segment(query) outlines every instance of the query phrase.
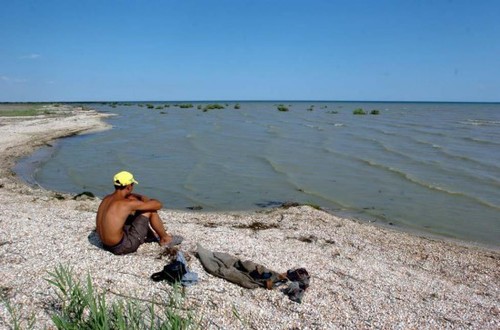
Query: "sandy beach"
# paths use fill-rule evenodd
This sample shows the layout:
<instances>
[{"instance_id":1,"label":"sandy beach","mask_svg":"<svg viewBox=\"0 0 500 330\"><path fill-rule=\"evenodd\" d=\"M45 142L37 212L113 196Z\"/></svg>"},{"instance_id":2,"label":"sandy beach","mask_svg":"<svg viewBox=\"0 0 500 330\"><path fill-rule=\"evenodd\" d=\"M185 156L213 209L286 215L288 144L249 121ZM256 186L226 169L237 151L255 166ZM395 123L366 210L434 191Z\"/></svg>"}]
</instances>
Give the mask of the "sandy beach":
<instances>
[{"instance_id":1,"label":"sandy beach","mask_svg":"<svg viewBox=\"0 0 500 330\"><path fill-rule=\"evenodd\" d=\"M173 211L168 209L168 201L163 201L165 206L159 213L169 232L186 238L179 248L188 258L190 269L199 275L199 283L184 290L183 311L192 311L206 329L325 329L348 328L457 328L500 329L500 250L429 238L339 217L307 206L271 209L253 212L210 213L199 211ZM166 263L162 247L154 243L143 244L136 253L117 257L102 249L93 231L99 198L76 200L71 195L53 192L26 185L11 171L16 160L59 138L108 128L102 120L104 115L78 107L61 106L51 109L51 114L31 117L0 117L0 284L2 296L14 306L25 323L33 314L36 319L35 328L55 328L50 318L57 306L55 290L45 279L60 264L70 266L82 281L89 274L97 289L113 299L119 297L136 297L143 301L168 301L173 289L166 282L153 282L150 278L152 273L160 271ZM228 253L244 260L252 260L278 272L297 267L305 267L311 276L311 283L300 304L291 301L280 290L246 289L208 274L195 256L197 243L212 251ZM0 328L9 328L12 320L3 301L0 306Z\"/></svg>"}]
</instances>

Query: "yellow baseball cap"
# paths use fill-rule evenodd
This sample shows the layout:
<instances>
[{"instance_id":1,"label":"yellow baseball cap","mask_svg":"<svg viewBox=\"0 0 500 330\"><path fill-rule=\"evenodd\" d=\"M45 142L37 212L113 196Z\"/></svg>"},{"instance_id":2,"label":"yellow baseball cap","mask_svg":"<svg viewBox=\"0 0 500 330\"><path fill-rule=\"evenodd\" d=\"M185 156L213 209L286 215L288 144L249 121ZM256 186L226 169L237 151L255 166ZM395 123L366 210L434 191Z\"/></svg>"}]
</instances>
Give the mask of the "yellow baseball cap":
<instances>
[{"instance_id":1,"label":"yellow baseball cap","mask_svg":"<svg viewBox=\"0 0 500 330\"><path fill-rule=\"evenodd\" d=\"M138 184L138 182L136 181L131 173L126 171L121 171L115 175L113 181L114 185L121 186L125 186L129 185L133 183Z\"/></svg>"}]
</instances>

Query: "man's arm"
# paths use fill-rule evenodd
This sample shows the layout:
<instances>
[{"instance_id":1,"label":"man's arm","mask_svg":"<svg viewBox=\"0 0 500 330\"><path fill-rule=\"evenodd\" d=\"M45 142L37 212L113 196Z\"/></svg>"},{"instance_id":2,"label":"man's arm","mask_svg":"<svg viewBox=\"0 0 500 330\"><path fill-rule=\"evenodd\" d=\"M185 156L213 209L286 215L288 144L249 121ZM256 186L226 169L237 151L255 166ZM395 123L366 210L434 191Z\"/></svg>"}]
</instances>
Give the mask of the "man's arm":
<instances>
[{"instance_id":1,"label":"man's arm","mask_svg":"<svg viewBox=\"0 0 500 330\"><path fill-rule=\"evenodd\" d=\"M145 201L141 199L128 199L127 204L128 208L129 206L130 212L137 211L156 211L160 210L163 206L161 202L155 199L150 199L146 197ZM146 196L142 196L140 197L144 197Z\"/></svg>"},{"instance_id":2,"label":"man's arm","mask_svg":"<svg viewBox=\"0 0 500 330\"><path fill-rule=\"evenodd\" d=\"M146 202L150 199L147 196L134 193L130 193L127 197L129 199L136 199L145 202Z\"/></svg>"}]
</instances>

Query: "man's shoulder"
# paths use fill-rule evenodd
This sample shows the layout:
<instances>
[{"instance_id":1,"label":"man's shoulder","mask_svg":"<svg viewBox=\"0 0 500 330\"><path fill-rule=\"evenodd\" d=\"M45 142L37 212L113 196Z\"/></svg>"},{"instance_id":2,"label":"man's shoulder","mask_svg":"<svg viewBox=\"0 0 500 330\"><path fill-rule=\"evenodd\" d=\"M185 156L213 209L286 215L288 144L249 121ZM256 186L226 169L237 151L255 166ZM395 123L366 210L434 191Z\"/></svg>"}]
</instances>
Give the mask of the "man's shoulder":
<instances>
[{"instance_id":1,"label":"man's shoulder","mask_svg":"<svg viewBox=\"0 0 500 330\"><path fill-rule=\"evenodd\" d=\"M129 200L125 198L118 198L120 197L113 194L108 194L110 195L105 196L102 201L101 204L105 204L109 206L108 207L112 205L124 205L129 202Z\"/></svg>"}]
</instances>

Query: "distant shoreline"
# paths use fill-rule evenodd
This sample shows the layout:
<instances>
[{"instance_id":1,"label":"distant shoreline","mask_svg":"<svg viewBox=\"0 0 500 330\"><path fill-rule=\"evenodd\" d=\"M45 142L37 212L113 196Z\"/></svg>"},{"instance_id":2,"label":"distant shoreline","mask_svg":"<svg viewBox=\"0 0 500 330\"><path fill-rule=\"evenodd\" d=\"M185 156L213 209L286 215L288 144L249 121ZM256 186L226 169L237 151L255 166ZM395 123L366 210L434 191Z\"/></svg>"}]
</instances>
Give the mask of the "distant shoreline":
<instances>
[{"instance_id":1,"label":"distant shoreline","mask_svg":"<svg viewBox=\"0 0 500 330\"><path fill-rule=\"evenodd\" d=\"M169 103L186 102L207 103L222 102L220 103L229 102L296 102L300 103L315 102L322 103L320 102L343 103L399 103L406 104L404 103L413 104L500 104L500 101L434 101L390 100L389 101L385 100L282 100L278 99L262 100L226 100L215 99L211 100L112 100L104 101L100 100L92 101L31 101L19 102L15 101L9 102L0 102L0 105L19 104L66 104L70 105L89 104L104 104L117 102L120 103Z\"/></svg>"},{"instance_id":2,"label":"distant shoreline","mask_svg":"<svg viewBox=\"0 0 500 330\"><path fill-rule=\"evenodd\" d=\"M41 106L31 109L34 113L24 114L25 109L22 103L19 107L12 108L0 105L0 122L3 122L4 129L9 129L10 126L22 125L24 122L31 124L27 127L18 128L8 132L9 137L7 141L3 141L0 151L3 155L1 161L0 180L4 181L2 184L15 190L23 190L26 188L32 189L25 181L15 175L13 169L17 162L22 158L27 157L37 150L41 147L50 145L50 142L66 137L88 132L94 132L111 128L100 119L110 116L107 114L99 113L92 110L87 110L80 107L61 105L53 106L53 103L46 104L36 103ZM6 112L12 112L7 116L1 114ZM39 191L46 193L43 189ZM15 148L14 152L11 150Z\"/></svg>"}]
</instances>

